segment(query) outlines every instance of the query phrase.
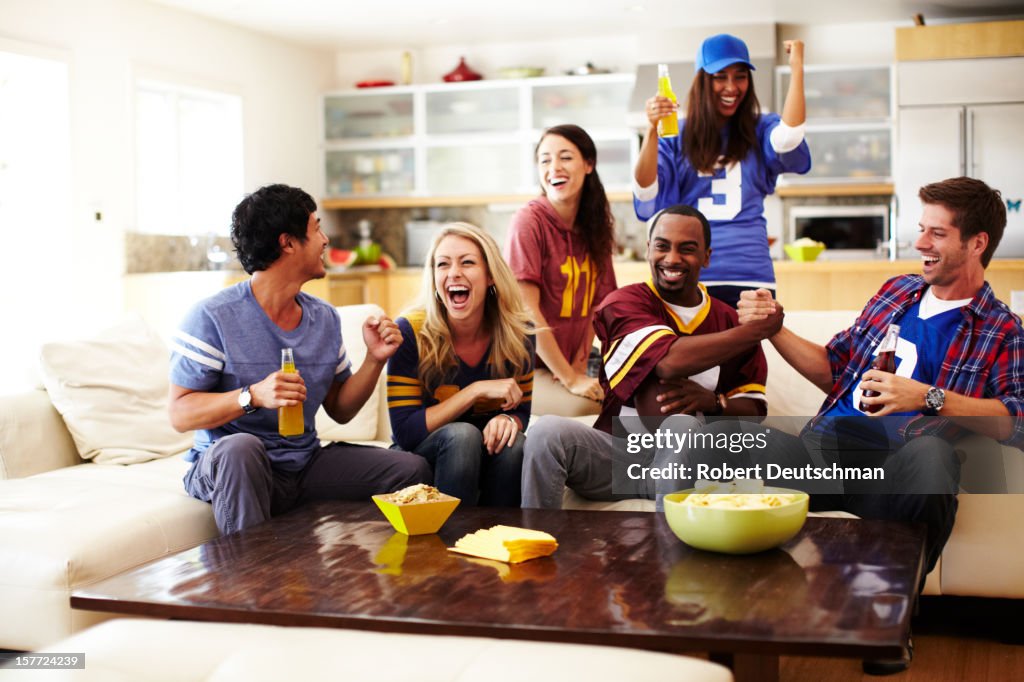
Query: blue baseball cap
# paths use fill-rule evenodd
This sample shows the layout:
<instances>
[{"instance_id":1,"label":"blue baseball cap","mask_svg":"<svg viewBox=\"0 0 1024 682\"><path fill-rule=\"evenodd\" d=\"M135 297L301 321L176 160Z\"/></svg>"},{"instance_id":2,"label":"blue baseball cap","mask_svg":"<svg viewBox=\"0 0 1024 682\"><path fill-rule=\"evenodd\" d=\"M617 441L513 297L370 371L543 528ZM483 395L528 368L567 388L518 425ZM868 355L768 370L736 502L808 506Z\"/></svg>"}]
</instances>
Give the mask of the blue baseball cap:
<instances>
[{"instance_id":1,"label":"blue baseball cap","mask_svg":"<svg viewBox=\"0 0 1024 682\"><path fill-rule=\"evenodd\" d=\"M710 74L716 73L733 64L740 63L744 64L752 70L756 70L751 62L747 46L740 38L727 34L718 34L705 39L697 53L695 71L703 70Z\"/></svg>"}]
</instances>

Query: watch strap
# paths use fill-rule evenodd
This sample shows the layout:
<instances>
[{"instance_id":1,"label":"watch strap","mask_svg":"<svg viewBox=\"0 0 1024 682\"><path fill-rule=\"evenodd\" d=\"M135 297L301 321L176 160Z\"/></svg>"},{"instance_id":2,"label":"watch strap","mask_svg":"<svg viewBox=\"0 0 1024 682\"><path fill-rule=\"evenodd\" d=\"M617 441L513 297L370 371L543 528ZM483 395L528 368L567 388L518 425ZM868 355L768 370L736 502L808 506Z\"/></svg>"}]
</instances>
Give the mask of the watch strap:
<instances>
[{"instance_id":1,"label":"watch strap","mask_svg":"<svg viewBox=\"0 0 1024 682\"><path fill-rule=\"evenodd\" d=\"M252 404L252 398L250 388L250 384L242 387L238 400L239 405L243 410L245 414L251 414L257 411L258 408Z\"/></svg>"}]
</instances>

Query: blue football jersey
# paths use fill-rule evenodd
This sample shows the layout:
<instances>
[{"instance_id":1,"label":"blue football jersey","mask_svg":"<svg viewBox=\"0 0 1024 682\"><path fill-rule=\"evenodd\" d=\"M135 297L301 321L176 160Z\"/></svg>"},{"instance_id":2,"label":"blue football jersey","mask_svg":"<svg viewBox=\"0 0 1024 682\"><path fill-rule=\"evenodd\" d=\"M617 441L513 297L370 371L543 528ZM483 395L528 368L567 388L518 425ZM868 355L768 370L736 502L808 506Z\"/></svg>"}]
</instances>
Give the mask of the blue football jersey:
<instances>
[{"instance_id":1,"label":"blue football jersey","mask_svg":"<svg viewBox=\"0 0 1024 682\"><path fill-rule=\"evenodd\" d=\"M958 327L963 320L963 310L959 307L936 313L925 318L921 318L921 302L917 301L899 319L900 333L896 349L896 375L910 378L931 385L939 375L941 366ZM862 391L858 380L858 385L837 402L828 412L826 416L864 416L859 407ZM919 412L907 412L895 414L915 415Z\"/></svg>"},{"instance_id":2,"label":"blue football jersey","mask_svg":"<svg viewBox=\"0 0 1024 682\"><path fill-rule=\"evenodd\" d=\"M771 146L770 133L782 121L778 114L764 114L759 117L757 128L758 148L751 149L746 158L727 168L716 168L712 174L701 173L694 169L682 151L682 129L677 137L659 139L658 158L658 194L653 200L642 201L634 195L634 206L637 217L646 221L661 209L678 204L685 204L700 210L710 222L712 233L712 254L709 268L703 269L701 281L707 285L774 286L775 278L769 251L764 213L764 197L774 192L778 175L784 172L806 173L811 167L810 152L805 140L791 152L779 154Z\"/></svg>"}]
</instances>

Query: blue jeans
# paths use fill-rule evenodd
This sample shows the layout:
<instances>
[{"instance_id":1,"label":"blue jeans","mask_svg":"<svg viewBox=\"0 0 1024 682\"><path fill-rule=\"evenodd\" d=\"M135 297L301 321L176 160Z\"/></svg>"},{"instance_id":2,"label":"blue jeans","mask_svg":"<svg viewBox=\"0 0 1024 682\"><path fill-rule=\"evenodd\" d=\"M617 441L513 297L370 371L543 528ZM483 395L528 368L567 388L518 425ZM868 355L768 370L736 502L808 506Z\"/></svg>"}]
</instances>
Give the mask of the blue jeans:
<instances>
[{"instance_id":1,"label":"blue jeans","mask_svg":"<svg viewBox=\"0 0 1024 682\"><path fill-rule=\"evenodd\" d=\"M482 431L472 424L463 422L452 422L437 429L425 438L413 451L428 461L434 472L434 484L442 492L460 498L465 505L520 507L520 484L525 436L520 432L511 446L506 446L497 454L490 455L484 446Z\"/></svg>"}]
</instances>

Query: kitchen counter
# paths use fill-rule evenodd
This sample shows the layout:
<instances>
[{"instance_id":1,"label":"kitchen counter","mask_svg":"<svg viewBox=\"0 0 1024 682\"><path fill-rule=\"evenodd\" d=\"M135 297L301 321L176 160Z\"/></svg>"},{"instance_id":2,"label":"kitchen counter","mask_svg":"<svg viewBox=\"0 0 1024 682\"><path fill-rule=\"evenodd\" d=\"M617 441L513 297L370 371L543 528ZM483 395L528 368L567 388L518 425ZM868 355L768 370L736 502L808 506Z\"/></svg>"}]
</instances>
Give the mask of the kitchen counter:
<instances>
[{"instance_id":1,"label":"kitchen counter","mask_svg":"<svg viewBox=\"0 0 1024 682\"><path fill-rule=\"evenodd\" d=\"M774 262L778 298L789 310L859 310L880 287L884 281L896 275L922 272L919 258L893 261L883 260L798 262L787 260ZM998 298L1009 304L1011 290L1024 290L1024 259L993 259L986 271L986 279L992 286ZM649 276L649 265L641 260L615 263L617 279L620 285L647 280Z\"/></svg>"},{"instance_id":2,"label":"kitchen counter","mask_svg":"<svg viewBox=\"0 0 1024 682\"><path fill-rule=\"evenodd\" d=\"M778 297L788 310L860 310L886 279L899 274L920 272L920 260L879 260L857 261L775 262ZM199 300L248 277L245 273L226 271L130 274L124 276L124 309L137 311L166 335L173 331L187 310ZM396 316L413 303L420 293L422 278L422 267L404 267L388 270L368 266L329 271L326 278L307 283L304 290L336 305L372 302L382 306L391 316ZM1011 290L1024 290L1024 259L994 259L987 269L986 277L1000 299L1009 304ZM651 274L646 261L627 261L614 264L619 285L646 281Z\"/></svg>"}]
</instances>

